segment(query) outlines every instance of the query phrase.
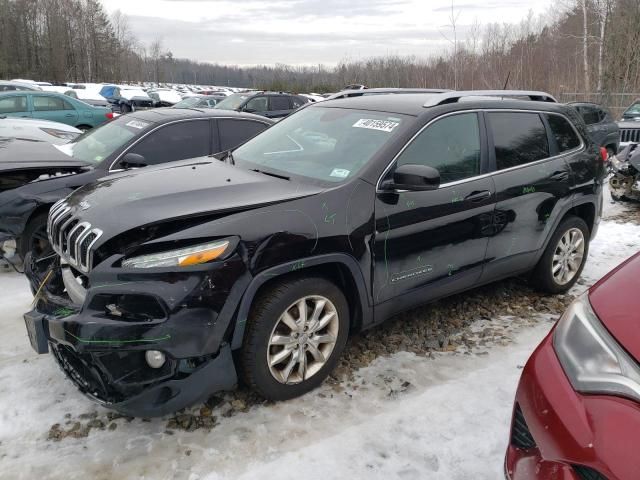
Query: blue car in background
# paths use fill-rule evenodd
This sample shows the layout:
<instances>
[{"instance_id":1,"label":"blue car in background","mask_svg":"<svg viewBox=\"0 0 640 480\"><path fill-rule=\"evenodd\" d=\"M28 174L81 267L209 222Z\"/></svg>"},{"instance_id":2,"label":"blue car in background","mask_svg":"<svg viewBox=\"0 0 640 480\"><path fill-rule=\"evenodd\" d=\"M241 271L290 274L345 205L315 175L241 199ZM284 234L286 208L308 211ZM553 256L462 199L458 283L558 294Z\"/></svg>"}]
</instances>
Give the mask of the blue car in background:
<instances>
[{"instance_id":1,"label":"blue car in background","mask_svg":"<svg viewBox=\"0 0 640 480\"><path fill-rule=\"evenodd\" d=\"M33 118L63 123L85 131L100 125L115 116L110 108L93 106L63 94L51 92L37 91L12 91L0 93L0 117L12 117Z\"/></svg>"},{"instance_id":2,"label":"blue car in background","mask_svg":"<svg viewBox=\"0 0 640 480\"><path fill-rule=\"evenodd\" d=\"M113 111L121 113L126 113L139 110L143 110L153 108L157 106L155 101L144 91L138 87L134 87L110 85L105 85L99 92L112 106Z\"/></svg>"}]
</instances>

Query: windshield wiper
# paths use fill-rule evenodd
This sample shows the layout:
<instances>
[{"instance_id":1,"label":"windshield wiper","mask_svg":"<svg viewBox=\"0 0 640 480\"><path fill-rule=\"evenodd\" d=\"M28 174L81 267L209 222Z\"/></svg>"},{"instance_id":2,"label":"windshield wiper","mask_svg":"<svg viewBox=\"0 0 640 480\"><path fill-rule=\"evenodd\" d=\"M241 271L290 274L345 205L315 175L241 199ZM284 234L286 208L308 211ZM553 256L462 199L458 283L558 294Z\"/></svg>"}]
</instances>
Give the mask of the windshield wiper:
<instances>
[{"instance_id":1,"label":"windshield wiper","mask_svg":"<svg viewBox=\"0 0 640 480\"><path fill-rule=\"evenodd\" d=\"M289 181L290 181L290 177L289 177L282 175L257 169L252 169L250 170L259 173L282 179Z\"/></svg>"}]
</instances>

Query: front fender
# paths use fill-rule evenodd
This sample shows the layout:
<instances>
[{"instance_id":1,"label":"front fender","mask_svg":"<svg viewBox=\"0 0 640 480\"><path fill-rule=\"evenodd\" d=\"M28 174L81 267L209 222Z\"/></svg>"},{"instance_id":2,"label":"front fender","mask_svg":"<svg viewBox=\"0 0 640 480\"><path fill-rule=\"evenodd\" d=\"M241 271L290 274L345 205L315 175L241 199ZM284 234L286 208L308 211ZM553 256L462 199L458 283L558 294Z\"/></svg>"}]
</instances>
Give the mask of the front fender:
<instances>
[{"instance_id":1,"label":"front fender","mask_svg":"<svg viewBox=\"0 0 640 480\"><path fill-rule=\"evenodd\" d=\"M260 288L269 281L293 272L303 271L312 267L331 264L339 264L346 267L350 273L358 294L358 298L349 298L349 302L358 301L362 311L363 325L373 322L373 300L367 289L363 273L356 259L348 254L335 253L303 258L282 264L262 271L251 280L240 302L235 319L235 325L231 342L232 351L241 347L247 321L251 306Z\"/></svg>"}]
</instances>

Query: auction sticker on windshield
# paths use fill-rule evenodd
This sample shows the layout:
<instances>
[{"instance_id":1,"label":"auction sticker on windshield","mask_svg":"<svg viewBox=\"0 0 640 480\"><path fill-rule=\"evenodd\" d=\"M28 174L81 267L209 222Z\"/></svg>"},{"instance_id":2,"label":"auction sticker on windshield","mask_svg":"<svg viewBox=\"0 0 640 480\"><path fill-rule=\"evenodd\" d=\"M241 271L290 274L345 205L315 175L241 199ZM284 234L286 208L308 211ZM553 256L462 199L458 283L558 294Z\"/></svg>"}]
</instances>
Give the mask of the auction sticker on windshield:
<instances>
[{"instance_id":1,"label":"auction sticker on windshield","mask_svg":"<svg viewBox=\"0 0 640 480\"><path fill-rule=\"evenodd\" d=\"M363 128L377 130L387 132L392 132L394 128L398 126L400 122L389 121L385 120L365 119L360 119L352 126L358 128Z\"/></svg>"},{"instance_id":2,"label":"auction sticker on windshield","mask_svg":"<svg viewBox=\"0 0 640 480\"><path fill-rule=\"evenodd\" d=\"M127 126L138 129L143 129L149 125L150 124L142 121L134 120L132 120L125 124Z\"/></svg>"},{"instance_id":3,"label":"auction sticker on windshield","mask_svg":"<svg viewBox=\"0 0 640 480\"><path fill-rule=\"evenodd\" d=\"M349 176L350 172L349 170L345 169L338 168L334 168L329 176L341 178L345 178Z\"/></svg>"}]
</instances>

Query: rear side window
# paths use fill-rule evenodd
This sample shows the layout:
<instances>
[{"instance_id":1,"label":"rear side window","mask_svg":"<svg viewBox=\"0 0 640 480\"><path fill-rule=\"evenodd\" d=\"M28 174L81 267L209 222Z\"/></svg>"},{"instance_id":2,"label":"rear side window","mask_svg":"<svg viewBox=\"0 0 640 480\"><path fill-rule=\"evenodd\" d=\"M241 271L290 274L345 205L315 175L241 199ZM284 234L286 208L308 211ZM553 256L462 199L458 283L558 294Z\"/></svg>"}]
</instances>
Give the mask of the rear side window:
<instances>
[{"instance_id":1,"label":"rear side window","mask_svg":"<svg viewBox=\"0 0 640 480\"><path fill-rule=\"evenodd\" d=\"M547 114L546 117L552 132L553 137L555 138L559 153L571 150L577 148L581 142L574 129L568 121L563 116Z\"/></svg>"},{"instance_id":2,"label":"rear side window","mask_svg":"<svg viewBox=\"0 0 640 480\"><path fill-rule=\"evenodd\" d=\"M165 126L151 133L132 148L129 152L143 155L146 165L151 165L208 155L210 148L210 125L208 120L196 120L176 123Z\"/></svg>"},{"instance_id":3,"label":"rear side window","mask_svg":"<svg viewBox=\"0 0 640 480\"><path fill-rule=\"evenodd\" d=\"M490 133L492 133L495 149L496 165L497 171L537 161L549 157L549 148L546 130L540 116L536 113L502 112L488 113Z\"/></svg>"},{"instance_id":4,"label":"rear side window","mask_svg":"<svg viewBox=\"0 0 640 480\"><path fill-rule=\"evenodd\" d=\"M16 113L21 112L27 112L27 97L23 95L18 96L13 96L6 98L0 98L0 114Z\"/></svg>"},{"instance_id":5,"label":"rear side window","mask_svg":"<svg viewBox=\"0 0 640 480\"><path fill-rule=\"evenodd\" d=\"M287 110L291 109L289 97L283 96L270 96L270 110L275 111L283 110Z\"/></svg>"},{"instance_id":6,"label":"rear side window","mask_svg":"<svg viewBox=\"0 0 640 480\"><path fill-rule=\"evenodd\" d=\"M475 176L480 174L480 139L478 117L476 113L466 113L449 116L438 120L421 132L404 151L398 159L398 166L409 164L420 164L433 167L439 171L442 183L447 183Z\"/></svg>"},{"instance_id":7,"label":"rear side window","mask_svg":"<svg viewBox=\"0 0 640 480\"><path fill-rule=\"evenodd\" d=\"M218 122L218 129L220 137L220 145L221 151L232 149L242 144L268 127L264 123L247 120L220 119Z\"/></svg>"}]
</instances>

